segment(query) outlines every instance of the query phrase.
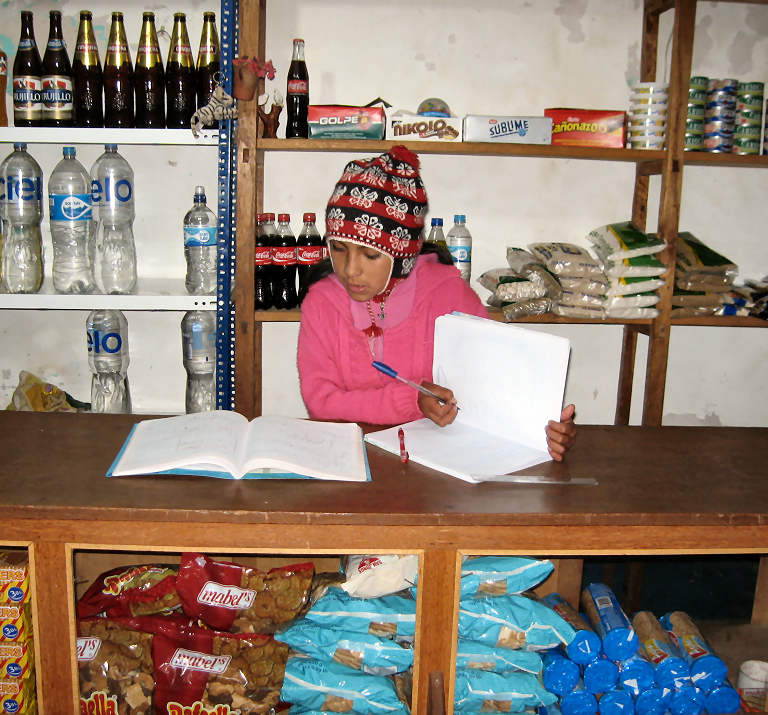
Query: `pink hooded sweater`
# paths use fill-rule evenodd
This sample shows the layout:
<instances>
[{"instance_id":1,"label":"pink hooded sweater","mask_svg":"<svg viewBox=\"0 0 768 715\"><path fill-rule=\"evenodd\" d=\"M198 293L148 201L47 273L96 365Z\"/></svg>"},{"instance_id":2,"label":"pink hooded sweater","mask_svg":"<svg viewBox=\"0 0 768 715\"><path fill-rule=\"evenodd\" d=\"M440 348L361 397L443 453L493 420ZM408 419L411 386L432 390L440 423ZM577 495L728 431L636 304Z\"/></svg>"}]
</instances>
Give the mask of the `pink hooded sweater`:
<instances>
[{"instance_id":1,"label":"pink hooded sweater","mask_svg":"<svg viewBox=\"0 0 768 715\"><path fill-rule=\"evenodd\" d=\"M384 335L373 344L361 329L372 324L365 303L354 303L335 276L326 277L311 287L301 307L302 317L298 341L298 366L302 396L311 418L388 425L398 424L422 418L417 402L418 392L406 384L378 372L371 364L374 359L384 362L403 376L419 384L424 380L431 381L434 343L434 325L437 317L456 311L484 317L488 315L478 296L461 277L454 267L438 263L435 255L420 255L413 273L394 290L384 307L389 319L376 322L384 328ZM372 302L373 312L378 313L379 305ZM397 322L390 328L386 322Z\"/></svg>"}]
</instances>

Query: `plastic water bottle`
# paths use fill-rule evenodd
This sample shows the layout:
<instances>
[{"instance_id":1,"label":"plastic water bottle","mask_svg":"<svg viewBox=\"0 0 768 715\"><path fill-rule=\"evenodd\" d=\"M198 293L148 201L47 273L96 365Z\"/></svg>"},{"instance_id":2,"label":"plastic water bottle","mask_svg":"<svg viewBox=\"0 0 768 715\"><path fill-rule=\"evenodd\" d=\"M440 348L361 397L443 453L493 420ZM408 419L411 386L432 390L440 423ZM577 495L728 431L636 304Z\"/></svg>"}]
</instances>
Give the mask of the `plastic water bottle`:
<instances>
[{"instance_id":1,"label":"plastic water bottle","mask_svg":"<svg viewBox=\"0 0 768 715\"><path fill-rule=\"evenodd\" d=\"M2 221L2 255L0 269L4 289L9 293L37 293L42 285L43 271L41 224L43 216L42 183L42 171L35 159L27 152L25 143L15 143L13 152L0 164L0 217Z\"/></svg>"},{"instance_id":2,"label":"plastic water bottle","mask_svg":"<svg viewBox=\"0 0 768 715\"><path fill-rule=\"evenodd\" d=\"M63 147L64 157L55 168L48 182L50 223L54 256L52 273L54 288L61 293L88 294L95 289L94 267L95 249L95 225L92 219L91 179L88 173L76 158L75 147Z\"/></svg>"},{"instance_id":3,"label":"plastic water bottle","mask_svg":"<svg viewBox=\"0 0 768 715\"><path fill-rule=\"evenodd\" d=\"M187 270L185 283L188 293L195 295L210 295L216 293L217 285L217 222L214 214L207 206L204 186L196 186L193 206L184 217L184 241Z\"/></svg>"},{"instance_id":4,"label":"plastic water bottle","mask_svg":"<svg viewBox=\"0 0 768 715\"><path fill-rule=\"evenodd\" d=\"M465 215L454 215L454 225L449 231L446 237L446 244L452 256L454 264L460 271L463 279L470 282L471 266L471 259L472 237L465 224L466 219Z\"/></svg>"},{"instance_id":5,"label":"plastic water bottle","mask_svg":"<svg viewBox=\"0 0 768 715\"><path fill-rule=\"evenodd\" d=\"M215 311L192 310L186 313L181 322L183 353L183 362L187 375L185 403L186 414L215 410L216 321Z\"/></svg>"},{"instance_id":6,"label":"plastic water bottle","mask_svg":"<svg viewBox=\"0 0 768 715\"><path fill-rule=\"evenodd\" d=\"M96 264L95 277L98 288L105 294L130 294L136 284L136 254L133 231L133 222L135 218L134 189L134 173L127 161L118 153L116 144L106 144L104 153L96 160L91 170L91 188L94 218L97 222L96 241Z\"/></svg>"},{"instance_id":7,"label":"plastic water bottle","mask_svg":"<svg viewBox=\"0 0 768 715\"><path fill-rule=\"evenodd\" d=\"M447 250L447 245L443 229L443 218L431 218L431 230L426 241L440 245Z\"/></svg>"},{"instance_id":8,"label":"plastic water bottle","mask_svg":"<svg viewBox=\"0 0 768 715\"><path fill-rule=\"evenodd\" d=\"M93 412L121 414L131 413L131 401L127 375L129 362L127 321L123 313L117 310L99 309L91 312L86 321L89 365L93 374L91 389L91 408Z\"/></svg>"}]
</instances>

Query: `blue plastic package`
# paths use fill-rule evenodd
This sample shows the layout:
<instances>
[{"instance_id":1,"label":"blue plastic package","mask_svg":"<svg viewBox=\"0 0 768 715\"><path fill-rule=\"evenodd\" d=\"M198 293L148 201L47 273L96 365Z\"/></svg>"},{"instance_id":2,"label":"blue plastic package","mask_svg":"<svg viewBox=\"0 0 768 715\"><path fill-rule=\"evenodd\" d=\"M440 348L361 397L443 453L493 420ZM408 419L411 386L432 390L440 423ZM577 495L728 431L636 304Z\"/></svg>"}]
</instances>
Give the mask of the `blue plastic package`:
<instances>
[{"instance_id":1,"label":"blue plastic package","mask_svg":"<svg viewBox=\"0 0 768 715\"><path fill-rule=\"evenodd\" d=\"M619 672L617 665L603 656L591 662L581 666L582 677L585 690L594 694L603 693L613 689L617 685Z\"/></svg>"},{"instance_id":2,"label":"blue plastic package","mask_svg":"<svg viewBox=\"0 0 768 715\"><path fill-rule=\"evenodd\" d=\"M693 686L689 685L672 692L672 697L669 706L670 712L674 715L699 715L703 712L706 702L706 697L704 691Z\"/></svg>"},{"instance_id":3,"label":"blue plastic package","mask_svg":"<svg viewBox=\"0 0 768 715\"><path fill-rule=\"evenodd\" d=\"M655 685L650 688L640 693L635 699L635 711L637 715L664 715L667 711L671 702L672 692Z\"/></svg>"},{"instance_id":4,"label":"blue plastic package","mask_svg":"<svg viewBox=\"0 0 768 715\"><path fill-rule=\"evenodd\" d=\"M477 712L489 710L509 712L519 712L526 708L552 704L557 700L556 696L546 691L536 676L528 673L512 672L503 675L487 671L456 668L454 707L456 711L469 712Z\"/></svg>"},{"instance_id":5,"label":"blue plastic package","mask_svg":"<svg viewBox=\"0 0 768 715\"><path fill-rule=\"evenodd\" d=\"M611 690L602 694L598 703L598 707L600 715L633 715L634 711L634 700L631 694L622 688Z\"/></svg>"},{"instance_id":6,"label":"blue plastic package","mask_svg":"<svg viewBox=\"0 0 768 715\"><path fill-rule=\"evenodd\" d=\"M537 674L542 671L542 658L537 652L519 651L501 648L495 648L479 643L460 638L458 640L456 666L460 668L467 668L487 670L503 674L512 671L517 671Z\"/></svg>"},{"instance_id":7,"label":"blue plastic package","mask_svg":"<svg viewBox=\"0 0 768 715\"><path fill-rule=\"evenodd\" d=\"M654 680L660 687L675 690L691 684L690 667L681 655L656 617L650 611L640 611L633 616L632 624L640 640L640 651L655 669Z\"/></svg>"},{"instance_id":8,"label":"blue plastic package","mask_svg":"<svg viewBox=\"0 0 768 715\"><path fill-rule=\"evenodd\" d=\"M580 676L579 666L564 655L559 647L543 651L541 655L543 668L543 683L546 690L557 695L563 695L572 691L578 683Z\"/></svg>"},{"instance_id":9,"label":"blue plastic package","mask_svg":"<svg viewBox=\"0 0 768 715\"><path fill-rule=\"evenodd\" d=\"M562 715L595 715L598 711L598 703L595 695L584 690L583 683L580 682L572 692L560 697L559 702Z\"/></svg>"},{"instance_id":10,"label":"blue plastic package","mask_svg":"<svg viewBox=\"0 0 768 715\"><path fill-rule=\"evenodd\" d=\"M639 644L638 638L627 617L623 612L615 595L609 587L601 583L592 583L581 594L581 604L591 624L601 639L604 653L609 659L622 662L637 652Z\"/></svg>"},{"instance_id":11,"label":"blue plastic package","mask_svg":"<svg viewBox=\"0 0 768 715\"><path fill-rule=\"evenodd\" d=\"M576 633L575 637L566 647L566 655L575 663L582 664L590 662L602 654L602 644L600 638L582 616L559 593L552 593L542 597L542 602L551 608L575 629Z\"/></svg>"},{"instance_id":12,"label":"blue plastic package","mask_svg":"<svg viewBox=\"0 0 768 715\"><path fill-rule=\"evenodd\" d=\"M571 626L551 609L543 604L523 595L509 595L496 597L463 599L459 605L459 618L458 631L460 637L495 647L522 650L545 650L561 644L566 645L574 638L575 632Z\"/></svg>"},{"instance_id":13,"label":"blue plastic package","mask_svg":"<svg viewBox=\"0 0 768 715\"><path fill-rule=\"evenodd\" d=\"M623 661L616 662L619 669L619 681L625 690L627 691L635 698L642 692L652 687L655 681L655 672L652 665L647 660L644 654L638 652L630 658Z\"/></svg>"},{"instance_id":14,"label":"blue plastic package","mask_svg":"<svg viewBox=\"0 0 768 715\"><path fill-rule=\"evenodd\" d=\"M547 578L553 570L553 564L549 561L517 556L485 556L477 558L469 558L462 564L460 592L461 598L517 594L535 587Z\"/></svg>"},{"instance_id":15,"label":"blue plastic package","mask_svg":"<svg viewBox=\"0 0 768 715\"><path fill-rule=\"evenodd\" d=\"M717 713L721 715L731 715L738 712L741 706L741 700L738 692L727 681L722 685L717 687L710 691L706 696L705 707L708 713Z\"/></svg>"}]
</instances>

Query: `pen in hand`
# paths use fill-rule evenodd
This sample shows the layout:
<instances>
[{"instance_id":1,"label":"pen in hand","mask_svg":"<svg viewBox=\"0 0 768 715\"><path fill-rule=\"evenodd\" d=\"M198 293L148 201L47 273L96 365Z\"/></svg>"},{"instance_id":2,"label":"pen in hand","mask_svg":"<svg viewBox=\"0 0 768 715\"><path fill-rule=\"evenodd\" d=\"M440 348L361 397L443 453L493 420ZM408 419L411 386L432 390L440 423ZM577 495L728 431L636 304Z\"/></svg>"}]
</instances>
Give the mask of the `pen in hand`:
<instances>
[{"instance_id":1,"label":"pen in hand","mask_svg":"<svg viewBox=\"0 0 768 715\"><path fill-rule=\"evenodd\" d=\"M372 364L374 368L375 368L386 375L399 380L419 391L424 394L434 398L439 401L442 406L446 401L431 391L399 375L394 369L383 363L375 360ZM460 408L456 405L457 410Z\"/></svg>"}]
</instances>

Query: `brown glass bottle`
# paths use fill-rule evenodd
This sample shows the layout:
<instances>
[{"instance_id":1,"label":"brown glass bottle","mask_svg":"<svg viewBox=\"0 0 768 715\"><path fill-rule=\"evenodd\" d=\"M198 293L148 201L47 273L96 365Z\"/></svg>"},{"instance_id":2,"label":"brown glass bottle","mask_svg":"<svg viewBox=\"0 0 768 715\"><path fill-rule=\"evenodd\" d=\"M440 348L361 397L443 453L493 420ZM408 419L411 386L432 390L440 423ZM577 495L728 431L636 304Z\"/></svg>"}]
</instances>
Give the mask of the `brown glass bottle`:
<instances>
[{"instance_id":1,"label":"brown glass bottle","mask_svg":"<svg viewBox=\"0 0 768 715\"><path fill-rule=\"evenodd\" d=\"M166 124L168 128L189 128L191 118L195 110L196 77L186 24L186 18L184 13L175 13L173 30L168 60L166 68Z\"/></svg>"},{"instance_id":2,"label":"brown glass bottle","mask_svg":"<svg viewBox=\"0 0 768 715\"><path fill-rule=\"evenodd\" d=\"M208 104L215 88L218 83L220 66L220 47L214 12L205 12L203 16L203 27L197 59L197 103L198 109ZM215 121L211 126L217 127L219 121Z\"/></svg>"},{"instance_id":3,"label":"brown glass bottle","mask_svg":"<svg viewBox=\"0 0 768 715\"><path fill-rule=\"evenodd\" d=\"M165 75L155 27L154 12L144 12L141 34L135 68L135 126L139 128L160 128L165 127Z\"/></svg>"},{"instance_id":4,"label":"brown glass bottle","mask_svg":"<svg viewBox=\"0 0 768 715\"><path fill-rule=\"evenodd\" d=\"M286 139L295 137L308 138L309 77L304 56L304 39L294 39L292 60L288 72L286 106L287 110Z\"/></svg>"},{"instance_id":5,"label":"brown glass bottle","mask_svg":"<svg viewBox=\"0 0 768 715\"><path fill-rule=\"evenodd\" d=\"M123 21L123 13L113 11L111 28L104 69L104 122L106 127L134 127L134 74Z\"/></svg>"},{"instance_id":6,"label":"brown glass bottle","mask_svg":"<svg viewBox=\"0 0 768 715\"><path fill-rule=\"evenodd\" d=\"M14 126L42 126L42 65L35 40L33 24L33 15L31 11L21 11L21 33L18 47L13 66L13 88Z\"/></svg>"},{"instance_id":7,"label":"brown glass bottle","mask_svg":"<svg viewBox=\"0 0 768 715\"><path fill-rule=\"evenodd\" d=\"M73 92L72 71L65 43L63 39L61 23L61 11L52 10L49 14L50 18L50 27L48 41L42 64L43 104L43 126L73 126Z\"/></svg>"},{"instance_id":8,"label":"brown glass bottle","mask_svg":"<svg viewBox=\"0 0 768 715\"><path fill-rule=\"evenodd\" d=\"M0 126L7 127L8 125L8 118L6 106L6 93L8 74L8 67L7 56L5 52L0 51L0 96L2 96L2 102L0 102Z\"/></svg>"},{"instance_id":9,"label":"brown glass bottle","mask_svg":"<svg viewBox=\"0 0 768 715\"><path fill-rule=\"evenodd\" d=\"M73 82L74 124L78 127L104 127L103 96L103 77L98 48L92 24L92 13L88 11L81 11L77 40L72 66Z\"/></svg>"}]
</instances>

